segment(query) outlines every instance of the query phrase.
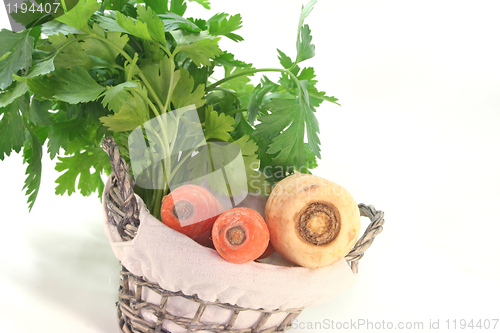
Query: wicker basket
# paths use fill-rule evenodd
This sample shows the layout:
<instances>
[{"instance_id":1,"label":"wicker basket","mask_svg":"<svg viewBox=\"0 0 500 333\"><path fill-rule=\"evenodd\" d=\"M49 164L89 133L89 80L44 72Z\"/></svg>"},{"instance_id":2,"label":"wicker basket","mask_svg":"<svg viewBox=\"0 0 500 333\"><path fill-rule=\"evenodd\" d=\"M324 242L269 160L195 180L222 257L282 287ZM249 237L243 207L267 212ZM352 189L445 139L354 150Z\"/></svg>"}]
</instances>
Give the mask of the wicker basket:
<instances>
[{"instance_id":1,"label":"wicker basket","mask_svg":"<svg viewBox=\"0 0 500 333\"><path fill-rule=\"evenodd\" d=\"M168 333L181 331L188 332L210 332L259 333L283 332L291 327L293 321L301 312L304 308L297 308L282 310L278 309L270 311L259 308L244 308L236 305L219 302L209 302L201 299L196 295L186 295L181 292L165 290L159 285L148 280L143 277L135 275L122 266L121 278L117 305L120 330L126 333L136 332L147 333L159 332ZM108 221L116 227L121 238L126 241L131 240L135 237L140 222L138 204L133 192L134 182L128 171L129 167L119 153L119 149L112 138L106 138L103 142L103 148L109 156L114 173L110 177L111 185L104 194L104 200L108 213ZM352 250L345 258L354 274L358 272L358 263L376 236L381 232L384 221L384 212L376 210L373 206L359 204L361 216L368 217L371 222ZM173 298L182 298L188 308L194 309L191 316L180 315L169 309L169 301ZM223 314L224 324L205 323L203 319L203 313L217 311ZM254 316L255 320L250 327L242 327L238 325L238 317L245 317Z\"/></svg>"}]
</instances>

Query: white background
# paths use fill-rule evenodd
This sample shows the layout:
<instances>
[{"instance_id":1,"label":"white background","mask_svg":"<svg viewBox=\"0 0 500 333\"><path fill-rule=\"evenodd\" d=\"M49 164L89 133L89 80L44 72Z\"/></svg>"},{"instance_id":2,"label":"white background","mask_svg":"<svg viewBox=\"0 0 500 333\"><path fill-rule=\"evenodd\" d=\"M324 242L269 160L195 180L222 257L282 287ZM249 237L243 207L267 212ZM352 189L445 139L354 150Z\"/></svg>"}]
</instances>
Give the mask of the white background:
<instances>
[{"instance_id":1,"label":"white background","mask_svg":"<svg viewBox=\"0 0 500 333\"><path fill-rule=\"evenodd\" d=\"M396 331L438 331L461 332L494 331L482 329L447 329L446 321L499 319L500 275L498 236L500 232L500 161L498 145L500 141L500 49L497 44L500 26L498 1L384 1L320 0L306 22L310 25L317 56L303 65L315 67L320 89L338 98L341 106L325 103L316 111L321 125L322 159L315 173L346 187L359 202L371 204L386 213L386 226L361 261L359 284L327 304L304 310L292 332L332 332L331 322L372 321L373 331L391 331L376 327L403 324L413 325L424 324L424 329L401 329ZM34 209L29 214L22 189L25 167L20 156L13 154L0 164L2 181L1 202L3 239L0 243L0 282L2 286L0 320L4 332L117 332L115 305L119 267L103 233L100 201L97 197L55 196L55 161L44 157L42 185ZM239 32L246 40L237 44L226 40L220 45L256 67L279 67L276 48L294 57L298 18L303 0L214 1L211 12L243 13L244 26ZM191 15L207 18L213 14L191 3ZM9 27L4 7L0 5L2 27ZM364 332L366 327L345 327L344 332ZM430 322L439 321L439 329L429 330Z\"/></svg>"}]
</instances>

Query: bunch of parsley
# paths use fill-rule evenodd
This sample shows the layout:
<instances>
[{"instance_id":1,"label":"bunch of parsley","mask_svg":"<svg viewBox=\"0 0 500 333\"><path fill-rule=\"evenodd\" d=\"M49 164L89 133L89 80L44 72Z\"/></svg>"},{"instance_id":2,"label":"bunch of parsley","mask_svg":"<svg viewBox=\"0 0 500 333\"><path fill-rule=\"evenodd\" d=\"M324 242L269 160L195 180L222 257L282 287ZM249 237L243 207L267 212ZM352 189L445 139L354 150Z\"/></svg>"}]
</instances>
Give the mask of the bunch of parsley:
<instances>
[{"instance_id":1,"label":"bunch of parsley","mask_svg":"<svg viewBox=\"0 0 500 333\"><path fill-rule=\"evenodd\" d=\"M229 52L221 50L217 42L223 37L239 42L244 39L234 32L243 26L241 16L218 13L207 20L184 17L187 3L183 0L103 0L62 1L60 12L48 19L46 15L17 16L28 29L17 33L3 29L0 34L0 159L22 150L27 176L24 185L30 210L34 204L41 181L42 146L46 144L51 159L57 158L56 168L61 174L57 181L56 194L73 194L77 189L86 196L97 191L101 196L104 186L102 176L111 172L108 157L100 146L104 137L111 136L119 143L122 155L129 160L127 138L131 131L151 119L189 105L196 106L207 142L235 142L241 149L248 177L264 180L271 184L298 170L306 172L315 167L320 154L319 126L314 111L324 100L336 103L337 99L317 90L314 68L300 68L299 64L315 55L309 26L303 22L311 11L316 0L310 2L302 8L298 26L295 59L278 50L280 68L255 68L249 63L238 60ZM168 189L157 191L142 191L141 195L152 212L158 215L159 201ZM281 75L276 83L263 74L258 85L252 85L250 76L266 72L277 72ZM249 190L265 190L263 183L253 182ZM189 0L209 9L209 0ZM216 67L222 68L223 77L215 78Z\"/></svg>"}]
</instances>

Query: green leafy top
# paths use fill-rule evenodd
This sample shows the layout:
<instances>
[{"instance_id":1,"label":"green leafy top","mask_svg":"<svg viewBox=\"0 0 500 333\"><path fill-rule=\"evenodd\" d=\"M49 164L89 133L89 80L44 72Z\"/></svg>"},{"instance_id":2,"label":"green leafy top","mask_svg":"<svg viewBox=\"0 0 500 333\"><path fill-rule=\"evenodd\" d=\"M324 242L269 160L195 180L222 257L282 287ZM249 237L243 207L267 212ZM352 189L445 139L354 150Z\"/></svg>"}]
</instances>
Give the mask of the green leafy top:
<instances>
[{"instance_id":1,"label":"green leafy top","mask_svg":"<svg viewBox=\"0 0 500 333\"><path fill-rule=\"evenodd\" d=\"M0 32L0 57L4 56L0 64L0 89L5 89L9 87L13 81L13 74L15 74L21 70L25 71L30 68L32 60L32 55L34 47L34 38L29 34L30 30L26 30L19 33L14 33L3 28Z\"/></svg>"},{"instance_id":2,"label":"green leafy top","mask_svg":"<svg viewBox=\"0 0 500 333\"><path fill-rule=\"evenodd\" d=\"M66 0L59 10L49 16L16 17L30 28L17 33L2 29L0 35L0 159L22 150L27 167L25 185L30 210L40 187L42 147L46 143L51 160L57 157L56 169L62 174L57 180L56 194L73 194L77 189L84 195L102 191L104 186L101 176L110 173L109 161L100 146L104 136L113 136L120 145L122 155L129 161L131 152L128 139L134 129L141 128L149 135L155 132L151 145L159 149L154 152L165 157L176 147L185 147L195 134L176 137L177 127L189 120L179 114L167 122L152 125L151 120L191 105L196 108L206 144L194 144L192 151L183 151L175 158L167 158L161 167L165 177L181 180L208 172L218 163L200 163L205 153L225 164L224 152L217 148L229 144L240 148L246 175L239 175L237 170L228 169L235 177L248 178L249 190L268 192L272 184L297 170L306 172L315 167L320 156L319 126L314 111L324 101L337 102L336 98L327 96L316 88L315 72L312 67L301 68L303 62L314 57L315 52L310 27L304 23L317 0L302 7L297 31L296 54L293 58L278 50L279 68L255 68L248 62L235 59L233 54L218 47L221 37L240 43L244 38L235 32L242 27L242 16L218 13L206 20L185 17L187 5L185 0L146 0L139 3L132 0ZM162 196L169 191L168 181L163 189L136 188L152 212L158 216ZM249 77L266 72L280 72L279 80L274 82L264 75L255 86ZM206 0L189 0L209 9L211 4ZM150 170L146 175L160 182L159 175ZM216 75L216 67L223 68L223 78ZM144 164L154 156L142 156Z\"/></svg>"}]
</instances>

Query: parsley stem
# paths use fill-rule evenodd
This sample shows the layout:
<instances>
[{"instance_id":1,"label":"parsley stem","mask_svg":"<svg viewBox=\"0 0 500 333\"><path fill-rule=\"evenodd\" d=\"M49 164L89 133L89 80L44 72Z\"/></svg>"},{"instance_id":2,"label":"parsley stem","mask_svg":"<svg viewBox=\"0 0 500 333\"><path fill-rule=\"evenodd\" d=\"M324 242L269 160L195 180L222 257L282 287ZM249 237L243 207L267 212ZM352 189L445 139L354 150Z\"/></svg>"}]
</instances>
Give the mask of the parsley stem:
<instances>
[{"instance_id":1,"label":"parsley stem","mask_svg":"<svg viewBox=\"0 0 500 333\"><path fill-rule=\"evenodd\" d=\"M131 77L133 72L133 67L137 65L136 64L138 59L138 54L136 53L135 52L134 57L132 63L130 65L130 69L127 75L126 81L128 82L131 81Z\"/></svg>"},{"instance_id":2,"label":"parsley stem","mask_svg":"<svg viewBox=\"0 0 500 333\"><path fill-rule=\"evenodd\" d=\"M142 90L138 89L139 90L136 90L139 95L145 100L152 110L156 117L160 117L160 114L157 108L154 104L149 98Z\"/></svg>"},{"instance_id":3,"label":"parsley stem","mask_svg":"<svg viewBox=\"0 0 500 333\"><path fill-rule=\"evenodd\" d=\"M140 71L138 75L143 82L149 92L155 100L155 101L162 110L164 107L162 102L159 98L156 93L147 79L144 75L142 71Z\"/></svg>"},{"instance_id":4,"label":"parsley stem","mask_svg":"<svg viewBox=\"0 0 500 333\"><path fill-rule=\"evenodd\" d=\"M172 172L170 178L171 180L175 175L176 173L179 169L186 161L197 149L203 145L204 141L202 142L201 142L191 149L191 151L182 158Z\"/></svg>"},{"instance_id":5,"label":"parsley stem","mask_svg":"<svg viewBox=\"0 0 500 333\"><path fill-rule=\"evenodd\" d=\"M297 86L298 91L299 95L298 94L299 99L302 99L303 97L303 90L301 84L300 86L300 82L296 76L291 73L292 72L287 71L289 75L295 83Z\"/></svg>"},{"instance_id":6,"label":"parsley stem","mask_svg":"<svg viewBox=\"0 0 500 333\"><path fill-rule=\"evenodd\" d=\"M96 34L90 31L89 35L95 38L100 40L116 49L119 53L123 55L127 61L131 64L135 63L134 62L133 58L130 57L124 50L113 43L106 38ZM148 90L151 94L155 101L161 109L164 109L163 104L159 98L149 82L139 67L137 67L138 71L139 78L141 79Z\"/></svg>"},{"instance_id":7,"label":"parsley stem","mask_svg":"<svg viewBox=\"0 0 500 333\"><path fill-rule=\"evenodd\" d=\"M209 92L213 90L218 86L226 82L238 77L242 76L246 76L261 72L282 72L288 73L289 71L288 69L270 68L263 68L261 69L251 69L238 72L239 73L232 74L212 84L206 88L206 92Z\"/></svg>"},{"instance_id":8,"label":"parsley stem","mask_svg":"<svg viewBox=\"0 0 500 333\"><path fill-rule=\"evenodd\" d=\"M171 153L167 134L167 130L163 121L167 115L161 115L156 107L148 97L148 96L144 94L141 90L138 90L139 95L145 99L155 115L158 121L162 135L162 138L157 131L151 128L151 133L157 137L161 146L163 154L164 161L166 161L166 167L164 166L165 190L166 192L168 189L168 179L170 179L171 170L171 161L170 163ZM175 145L172 143L172 147Z\"/></svg>"},{"instance_id":9,"label":"parsley stem","mask_svg":"<svg viewBox=\"0 0 500 333\"><path fill-rule=\"evenodd\" d=\"M153 214L151 214L160 220L161 220L161 204L163 196L163 190L159 189L155 189L154 192L154 199Z\"/></svg>"},{"instance_id":10,"label":"parsley stem","mask_svg":"<svg viewBox=\"0 0 500 333\"><path fill-rule=\"evenodd\" d=\"M158 138L162 149L164 160L166 164L161 163L161 166L163 166L164 182L165 185L163 189L159 189L155 191L157 197L154 204L154 212L158 211L161 204L161 199L157 199L163 197L162 195L158 195L159 191L165 195L169 188L168 181L171 170L170 155L170 150L168 138L163 116L161 115L156 107L146 94L146 96L141 96L146 100L156 117L160 126L160 130L163 138L161 138L159 133L153 129L152 132ZM143 82L146 86L149 91L158 101L160 109L164 107L163 106L154 92L151 86L145 77L144 77ZM142 71L140 75L144 76Z\"/></svg>"},{"instance_id":11,"label":"parsley stem","mask_svg":"<svg viewBox=\"0 0 500 333\"><path fill-rule=\"evenodd\" d=\"M167 96L164 107L163 108L163 113L165 113L170 110L170 104L172 99L174 88L174 80L175 64L174 60L172 56L171 55L169 59L170 63L170 75L169 86Z\"/></svg>"},{"instance_id":12,"label":"parsley stem","mask_svg":"<svg viewBox=\"0 0 500 333\"><path fill-rule=\"evenodd\" d=\"M172 53L170 51L166 46L158 42L155 42L155 44L156 44L166 53L169 58L173 59Z\"/></svg>"},{"instance_id":13,"label":"parsley stem","mask_svg":"<svg viewBox=\"0 0 500 333\"><path fill-rule=\"evenodd\" d=\"M161 117L156 107L155 108L148 96L142 96L141 92L138 93L145 99L152 110L158 118L163 138L162 147L165 158L166 166L164 166L165 188L156 190L155 193L156 196L154 206L154 213L158 213L161 206L162 193L168 192L168 180L171 172L170 149L166 129ZM164 105L147 79L138 66L138 75L157 104L160 110L166 110L168 104ZM136 62L122 49L105 38L94 33L88 33L93 37L100 40L118 50L119 53L123 55L128 62L132 65L136 65Z\"/></svg>"},{"instance_id":14,"label":"parsley stem","mask_svg":"<svg viewBox=\"0 0 500 333\"><path fill-rule=\"evenodd\" d=\"M135 47L135 48L129 43L126 43L124 47L124 50L129 53L132 54L136 53L136 48L141 52L139 53L144 53L144 48L142 44L138 42L136 38L132 35L128 35L129 41L133 43Z\"/></svg>"},{"instance_id":15,"label":"parsley stem","mask_svg":"<svg viewBox=\"0 0 500 333\"><path fill-rule=\"evenodd\" d=\"M217 87L212 90L216 90L224 92L234 97L235 100L237 105L235 106L239 108L241 107L241 102L238 95L233 91L232 90L221 87ZM228 114L230 113L225 113Z\"/></svg>"},{"instance_id":16,"label":"parsley stem","mask_svg":"<svg viewBox=\"0 0 500 333\"><path fill-rule=\"evenodd\" d=\"M237 109L226 112L223 113L226 115L233 115L238 113L245 112L248 110L243 108L241 109Z\"/></svg>"}]
</instances>

